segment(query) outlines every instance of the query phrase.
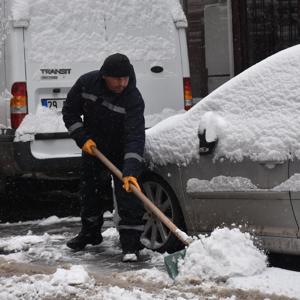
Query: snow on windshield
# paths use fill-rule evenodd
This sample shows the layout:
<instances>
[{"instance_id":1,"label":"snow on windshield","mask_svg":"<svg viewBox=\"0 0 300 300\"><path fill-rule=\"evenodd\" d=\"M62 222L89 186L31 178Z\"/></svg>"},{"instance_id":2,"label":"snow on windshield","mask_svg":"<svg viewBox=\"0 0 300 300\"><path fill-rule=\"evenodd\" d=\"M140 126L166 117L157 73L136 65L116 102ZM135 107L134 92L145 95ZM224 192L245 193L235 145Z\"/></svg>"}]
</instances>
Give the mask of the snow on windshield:
<instances>
[{"instance_id":1,"label":"snow on windshield","mask_svg":"<svg viewBox=\"0 0 300 300\"><path fill-rule=\"evenodd\" d=\"M169 59L175 56L175 45L173 21L181 21L181 23L188 24L178 0L170 0L166 1L158 0L145 1L135 0L104 0L100 1L94 0L76 0L70 1L54 0L50 1L44 0L15 0L12 9L13 18L17 20L26 18L30 19L31 46L29 50L29 57L34 62L52 64L64 64L72 62L90 62L101 61L110 54L117 52L125 53L131 60L146 60Z\"/></svg>"},{"instance_id":2,"label":"snow on windshield","mask_svg":"<svg viewBox=\"0 0 300 300\"><path fill-rule=\"evenodd\" d=\"M146 157L151 163L163 165L168 163L187 164L193 159L198 157L199 142L197 137L198 131L206 130L209 139L218 137L218 145L215 152L215 158L224 157L232 160L241 161L246 157L255 160L284 160L291 157L300 158L300 113L300 87L299 83L300 71L300 46L294 46L278 53L253 66L215 90L186 113L166 119L147 131L146 150Z\"/></svg>"}]
</instances>

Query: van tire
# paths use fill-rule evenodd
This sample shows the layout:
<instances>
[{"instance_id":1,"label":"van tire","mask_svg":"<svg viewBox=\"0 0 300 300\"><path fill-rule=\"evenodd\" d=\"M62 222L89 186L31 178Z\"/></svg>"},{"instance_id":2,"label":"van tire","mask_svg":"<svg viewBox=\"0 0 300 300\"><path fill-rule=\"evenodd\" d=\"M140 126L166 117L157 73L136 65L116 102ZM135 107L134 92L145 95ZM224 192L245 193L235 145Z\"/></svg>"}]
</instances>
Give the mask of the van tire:
<instances>
[{"instance_id":1,"label":"van tire","mask_svg":"<svg viewBox=\"0 0 300 300\"><path fill-rule=\"evenodd\" d=\"M153 173L148 173L141 176L140 180L143 191L148 198L180 229L185 230L184 219L176 195L166 181L165 181L159 176ZM144 216L145 224L145 228L142 234L141 239L142 244L147 248L162 253L166 251L170 253L183 249L184 245L166 226L150 213L146 212ZM150 238L153 234L155 238Z\"/></svg>"}]
</instances>

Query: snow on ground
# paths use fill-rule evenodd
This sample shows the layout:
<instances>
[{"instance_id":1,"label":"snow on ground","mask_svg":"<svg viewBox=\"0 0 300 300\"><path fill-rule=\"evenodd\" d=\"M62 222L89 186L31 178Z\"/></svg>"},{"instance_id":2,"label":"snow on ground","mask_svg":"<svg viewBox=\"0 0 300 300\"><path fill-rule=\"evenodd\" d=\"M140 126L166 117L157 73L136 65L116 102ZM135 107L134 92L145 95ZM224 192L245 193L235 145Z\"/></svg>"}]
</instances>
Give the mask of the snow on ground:
<instances>
[{"instance_id":1,"label":"snow on ground","mask_svg":"<svg viewBox=\"0 0 300 300\"><path fill-rule=\"evenodd\" d=\"M119 263L121 251L118 242L118 231L112 226L103 231L104 241L102 245L94 247L87 247L87 251L72 252L65 245L66 239L71 237L66 224L75 222L73 218L65 218L59 219L53 215L47 219L23 223L24 228L33 228L33 224L41 229L40 233L27 232L27 234L16 236L3 235L4 230L13 226L20 227L22 223L0 224L1 233L0 240L0 299L51 299L55 298L66 299L74 298L79 299L175 299L179 300L190 299L229 299L233 300L244 299L300 299L300 274L296 272L267 267L267 262L265 254L255 247L249 233L241 233L239 229L218 228L209 236L199 236L187 249L185 259L179 263L179 274L175 280L170 279L164 267L163 259L166 253L162 254L145 249L141 251L141 256L144 261L142 265L124 264ZM58 234L53 231L54 226L59 230L63 223L65 233Z\"/></svg>"},{"instance_id":2,"label":"snow on ground","mask_svg":"<svg viewBox=\"0 0 300 300\"><path fill-rule=\"evenodd\" d=\"M300 46L298 45L277 53L253 66L224 84L210 94L187 112L167 119L147 131L146 148L146 158L154 164L163 165L169 163L186 164L198 157L199 143L197 134L205 129L208 140L218 137L218 143L215 153L215 158L224 157L233 160L240 161L247 157L253 160L284 160L295 157L300 158L300 132L294 129L300 127L300 87L298 80L300 73Z\"/></svg>"},{"instance_id":3,"label":"snow on ground","mask_svg":"<svg viewBox=\"0 0 300 300\"><path fill-rule=\"evenodd\" d=\"M37 224L40 226L52 225L53 224L65 222L76 222L80 221L80 217L71 217L59 218L56 216L53 216L39 220L29 221L20 222L16 223L5 222L7 223L1 223L1 225L7 227L12 226L16 227L15 226L33 225Z\"/></svg>"}]
</instances>

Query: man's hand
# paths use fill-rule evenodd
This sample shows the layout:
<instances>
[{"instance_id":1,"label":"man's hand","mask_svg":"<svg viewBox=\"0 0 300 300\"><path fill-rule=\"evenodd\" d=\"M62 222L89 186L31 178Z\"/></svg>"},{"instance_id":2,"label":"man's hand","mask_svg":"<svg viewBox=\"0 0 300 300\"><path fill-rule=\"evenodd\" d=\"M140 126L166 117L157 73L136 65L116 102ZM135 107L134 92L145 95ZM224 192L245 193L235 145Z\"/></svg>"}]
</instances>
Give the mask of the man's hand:
<instances>
[{"instance_id":1,"label":"man's hand","mask_svg":"<svg viewBox=\"0 0 300 300\"><path fill-rule=\"evenodd\" d=\"M93 147L96 147L96 143L91 139L88 139L83 146L82 149L84 152L90 155L95 156L94 152L93 151Z\"/></svg>"},{"instance_id":2,"label":"man's hand","mask_svg":"<svg viewBox=\"0 0 300 300\"><path fill-rule=\"evenodd\" d=\"M140 192L141 190L141 189L138 183L136 178L132 176L127 176L123 177L123 187L126 191L127 192L132 192L132 188L131 190L130 184L133 184Z\"/></svg>"}]
</instances>

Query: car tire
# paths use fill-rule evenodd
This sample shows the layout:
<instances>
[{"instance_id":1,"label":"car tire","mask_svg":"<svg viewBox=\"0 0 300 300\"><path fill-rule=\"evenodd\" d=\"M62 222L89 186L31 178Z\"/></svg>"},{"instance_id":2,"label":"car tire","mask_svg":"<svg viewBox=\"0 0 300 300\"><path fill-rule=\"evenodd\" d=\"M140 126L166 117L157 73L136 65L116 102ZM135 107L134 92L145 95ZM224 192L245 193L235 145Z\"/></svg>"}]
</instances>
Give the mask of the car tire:
<instances>
[{"instance_id":1,"label":"car tire","mask_svg":"<svg viewBox=\"0 0 300 300\"><path fill-rule=\"evenodd\" d=\"M146 173L141 178L141 183L143 191L148 198L180 229L185 230L184 225L184 220L181 209L175 194L167 182L157 175L152 173ZM144 216L145 224L145 228L140 240L146 248L163 253L164 252L172 253L184 248L184 244L160 221L151 212L147 211Z\"/></svg>"}]
</instances>

